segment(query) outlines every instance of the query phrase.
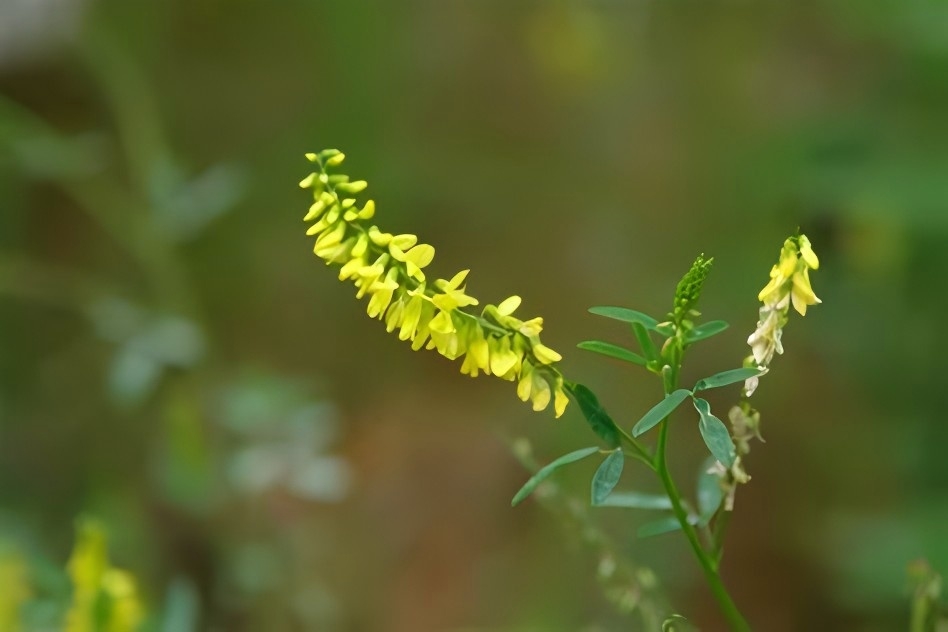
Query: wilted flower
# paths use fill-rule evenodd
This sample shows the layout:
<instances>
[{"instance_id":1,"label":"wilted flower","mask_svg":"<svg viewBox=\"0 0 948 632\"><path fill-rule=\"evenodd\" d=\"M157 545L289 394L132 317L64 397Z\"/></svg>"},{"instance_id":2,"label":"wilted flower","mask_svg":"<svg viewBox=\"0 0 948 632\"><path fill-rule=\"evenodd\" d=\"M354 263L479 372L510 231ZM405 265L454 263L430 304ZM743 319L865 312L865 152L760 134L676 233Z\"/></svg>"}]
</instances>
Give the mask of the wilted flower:
<instances>
[{"instance_id":1,"label":"wilted flower","mask_svg":"<svg viewBox=\"0 0 948 632\"><path fill-rule=\"evenodd\" d=\"M563 414L568 402L562 376L555 366L562 356L539 341L543 318L522 320L512 315L522 300L515 295L496 305L486 305L479 315L465 310L480 303L467 293L465 283L468 271L461 271L449 280L439 279L429 282L424 269L432 263L435 251L431 245L418 243L418 237L412 234L392 235L365 223L375 215L375 203L370 199L359 209L354 195L366 189L366 181L349 181L348 176L328 173L327 168L339 166L344 160L343 153L330 149L306 157L319 168L300 183L300 187L313 189L314 201L303 220L313 223L306 234L316 237L314 253L328 264L340 265L339 280L351 280L357 288L357 298L369 297L367 314L384 321L388 332L398 331L400 340L410 340L415 351L425 346L452 360L463 357L461 372L474 377L482 373L517 382L517 394L539 411L553 402L557 418Z\"/></svg>"}]
</instances>

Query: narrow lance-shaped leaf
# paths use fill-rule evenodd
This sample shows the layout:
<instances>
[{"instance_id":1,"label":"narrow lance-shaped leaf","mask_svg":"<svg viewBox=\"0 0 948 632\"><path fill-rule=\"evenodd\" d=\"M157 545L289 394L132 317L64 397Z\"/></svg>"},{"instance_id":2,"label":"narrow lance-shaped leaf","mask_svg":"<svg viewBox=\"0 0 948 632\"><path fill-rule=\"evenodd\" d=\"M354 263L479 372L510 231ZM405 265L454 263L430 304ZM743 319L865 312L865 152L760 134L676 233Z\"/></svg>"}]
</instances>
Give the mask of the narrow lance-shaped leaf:
<instances>
[{"instance_id":1,"label":"narrow lance-shaped leaf","mask_svg":"<svg viewBox=\"0 0 948 632\"><path fill-rule=\"evenodd\" d=\"M622 449L617 449L606 457L596 472L592 480L591 487L591 504L595 506L601 504L603 500L608 497L618 482L623 470L624 462L624 455Z\"/></svg>"},{"instance_id":2,"label":"narrow lance-shaped leaf","mask_svg":"<svg viewBox=\"0 0 948 632\"><path fill-rule=\"evenodd\" d=\"M593 340L581 342L577 346L578 348L594 352L603 355L633 363L642 366L646 366L646 359L638 354L617 345L606 342Z\"/></svg>"},{"instance_id":3,"label":"narrow lance-shaped leaf","mask_svg":"<svg viewBox=\"0 0 948 632\"><path fill-rule=\"evenodd\" d=\"M668 395L650 410L637 422L632 431L633 436L637 437L658 424L667 416L677 408L685 399L691 395L691 392L686 389L678 389Z\"/></svg>"},{"instance_id":4,"label":"narrow lance-shaped leaf","mask_svg":"<svg viewBox=\"0 0 948 632\"><path fill-rule=\"evenodd\" d=\"M761 369L760 368L743 368L725 371L700 380L695 385L694 390L697 391L722 387L741 382L753 377L763 375L766 371Z\"/></svg>"},{"instance_id":5,"label":"narrow lance-shaped leaf","mask_svg":"<svg viewBox=\"0 0 948 632\"><path fill-rule=\"evenodd\" d=\"M729 433L724 423L710 412L710 405L706 400L699 398L694 398L694 405L700 416L699 429L703 439L711 454L716 459L729 468L733 465L736 457L736 449Z\"/></svg>"},{"instance_id":6,"label":"narrow lance-shaped leaf","mask_svg":"<svg viewBox=\"0 0 948 632\"><path fill-rule=\"evenodd\" d=\"M555 470L564 465L578 461L600 451L598 447L589 447L569 453L558 458L542 468L533 476L528 481L517 493L512 500L511 505L515 506L521 502L533 492L539 485L544 480L552 474Z\"/></svg>"},{"instance_id":7,"label":"narrow lance-shaped leaf","mask_svg":"<svg viewBox=\"0 0 948 632\"><path fill-rule=\"evenodd\" d=\"M672 505L671 501L667 496L658 494L648 494L636 492L613 492L602 501L598 506L607 507L612 507L629 508L651 510L668 510L672 509Z\"/></svg>"},{"instance_id":8,"label":"narrow lance-shaped leaf","mask_svg":"<svg viewBox=\"0 0 948 632\"><path fill-rule=\"evenodd\" d=\"M568 393L575 399L588 423L595 433L603 439L609 447L614 448L620 444L620 436L618 428L613 420L602 407L594 393L583 384L568 384L564 385Z\"/></svg>"},{"instance_id":9,"label":"narrow lance-shaped leaf","mask_svg":"<svg viewBox=\"0 0 948 632\"><path fill-rule=\"evenodd\" d=\"M655 362L659 360L660 356L659 352L651 338L647 329L641 322L633 322L632 325L633 332L645 356L649 362Z\"/></svg>"},{"instance_id":10,"label":"narrow lance-shaped leaf","mask_svg":"<svg viewBox=\"0 0 948 632\"><path fill-rule=\"evenodd\" d=\"M673 516L664 518L643 524L637 530L637 537L642 538L650 537L679 530L682 528L677 518ZM688 522L693 525L697 524L698 520L696 516L688 516Z\"/></svg>"},{"instance_id":11,"label":"narrow lance-shaped leaf","mask_svg":"<svg viewBox=\"0 0 948 632\"><path fill-rule=\"evenodd\" d=\"M686 337L686 343L691 343L706 339L711 337L726 330L730 326L727 322L720 320L716 320L707 322L697 326L688 333Z\"/></svg>"},{"instance_id":12,"label":"narrow lance-shaped leaf","mask_svg":"<svg viewBox=\"0 0 948 632\"><path fill-rule=\"evenodd\" d=\"M658 323L656 319L648 315L638 311L621 307L603 306L590 307L589 312L593 314L603 316L618 321L630 323L642 323L647 329L654 330Z\"/></svg>"}]
</instances>

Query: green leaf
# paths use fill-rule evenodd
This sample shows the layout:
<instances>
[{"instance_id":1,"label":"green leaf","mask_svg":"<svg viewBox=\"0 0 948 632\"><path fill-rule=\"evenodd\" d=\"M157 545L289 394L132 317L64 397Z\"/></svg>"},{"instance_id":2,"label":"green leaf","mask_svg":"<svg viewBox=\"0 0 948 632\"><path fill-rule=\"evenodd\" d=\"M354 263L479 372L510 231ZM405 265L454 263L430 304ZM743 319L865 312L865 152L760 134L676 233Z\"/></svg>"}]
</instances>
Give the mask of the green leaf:
<instances>
[{"instance_id":1,"label":"green leaf","mask_svg":"<svg viewBox=\"0 0 948 632\"><path fill-rule=\"evenodd\" d=\"M675 614L671 614L662 624L661 632L678 632L681 630L689 630L693 629L687 619L681 615Z\"/></svg>"},{"instance_id":2,"label":"green leaf","mask_svg":"<svg viewBox=\"0 0 948 632\"><path fill-rule=\"evenodd\" d=\"M736 449L725 424L710 412L710 405L706 400L699 398L694 398L694 405L700 416L699 427L702 437L712 456L729 468L733 465L736 457Z\"/></svg>"},{"instance_id":3,"label":"green leaf","mask_svg":"<svg viewBox=\"0 0 948 632\"><path fill-rule=\"evenodd\" d=\"M609 447L614 448L620 445L620 433L615 423L602 407L594 393L583 384L567 384L565 387L567 391L575 399L592 430L606 442Z\"/></svg>"},{"instance_id":4,"label":"green leaf","mask_svg":"<svg viewBox=\"0 0 948 632\"><path fill-rule=\"evenodd\" d=\"M638 311L620 307L603 306L590 307L589 312L593 314L603 316L611 319L629 323L642 323L647 329L654 330L659 321L652 317Z\"/></svg>"},{"instance_id":5,"label":"green leaf","mask_svg":"<svg viewBox=\"0 0 948 632\"><path fill-rule=\"evenodd\" d=\"M723 500L723 492L720 485L719 477L708 472L717 460L710 456L704 462L699 473L697 484L697 501L700 521L700 525L707 525L718 510Z\"/></svg>"},{"instance_id":6,"label":"green leaf","mask_svg":"<svg viewBox=\"0 0 948 632\"><path fill-rule=\"evenodd\" d=\"M614 344L601 341L590 340L582 342L577 345L578 348L636 364L642 366L646 366L646 359L639 355L629 350Z\"/></svg>"},{"instance_id":7,"label":"green leaf","mask_svg":"<svg viewBox=\"0 0 948 632\"><path fill-rule=\"evenodd\" d=\"M646 523L640 526L637 530L637 537L641 538L645 538L675 531L681 529L681 525L675 516L669 516L668 517ZM688 516L688 522L693 525L697 524L698 520L696 516Z\"/></svg>"},{"instance_id":8,"label":"green leaf","mask_svg":"<svg viewBox=\"0 0 948 632\"><path fill-rule=\"evenodd\" d=\"M632 431L633 436L637 437L650 429L659 423L679 406L692 393L686 389L679 389L667 395L667 396L650 410L637 422Z\"/></svg>"},{"instance_id":9,"label":"green leaf","mask_svg":"<svg viewBox=\"0 0 948 632\"><path fill-rule=\"evenodd\" d=\"M686 343L691 343L706 339L724 331L730 326L727 322L720 320L715 320L704 323L696 327L689 332L686 337Z\"/></svg>"},{"instance_id":10,"label":"green leaf","mask_svg":"<svg viewBox=\"0 0 948 632\"><path fill-rule=\"evenodd\" d=\"M658 494L647 494L636 492L614 492L605 498L598 506L642 509L653 510L668 510L672 509L672 504L670 500L667 496Z\"/></svg>"},{"instance_id":11,"label":"green leaf","mask_svg":"<svg viewBox=\"0 0 948 632\"><path fill-rule=\"evenodd\" d=\"M591 504L595 506L601 504L611 493L618 482L623 470L624 462L624 454L621 449L617 449L608 455L597 470L592 480L591 487Z\"/></svg>"},{"instance_id":12,"label":"green leaf","mask_svg":"<svg viewBox=\"0 0 948 632\"><path fill-rule=\"evenodd\" d=\"M649 362L656 362L660 359L660 355L655 345L650 336L648 329L641 322L633 322L632 325L633 332L642 349L643 353Z\"/></svg>"},{"instance_id":13,"label":"green leaf","mask_svg":"<svg viewBox=\"0 0 948 632\"><path fill-rule=\"evenodd\" d=\"M744 381L753 377L762 375L766 372L758 368L741 368L722 372L700 380L695 385L694 390L697 391L721 387Z\"/></svg>"},{"instance_id":14,"label":"green leaf","mask_svg":"<svg viewBox=\"0 0 948 632\"><path fill-rule=\"evenodd\" d=\"M598 447L589 447L569 453L558 458L542 468L528 480L526 484L519 490L512 500L511 505L515 506L521 502L533 492L539 485L544 480L552 474L555 470L564 465L575 462L600 451Z\"/></svg>"}]
</instances>

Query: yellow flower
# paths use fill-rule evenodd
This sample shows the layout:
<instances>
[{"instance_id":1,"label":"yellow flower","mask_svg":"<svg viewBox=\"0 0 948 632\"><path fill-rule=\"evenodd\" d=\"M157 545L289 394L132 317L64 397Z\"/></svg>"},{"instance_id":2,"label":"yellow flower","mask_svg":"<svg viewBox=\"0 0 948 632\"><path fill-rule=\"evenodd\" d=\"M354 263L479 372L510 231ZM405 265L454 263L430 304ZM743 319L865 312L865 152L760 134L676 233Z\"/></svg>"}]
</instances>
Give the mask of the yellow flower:
<instances>
[{"instance_id":1,"label":"yellow flower","mask_svg":"<svg viewBox=\"0 0 948 632\"><path fill-rule=\"evenodd\" d=\"M556 366L561 355L539 341L544 319L537 317L524 321L512 316L521 303L520 296L512 296L497 305L486 305L479 315L465 310L480 303L468 294L464 285L469 270L463 270L449 280L439 279L427 284L424 269L434 261L435 248L419 242L416 235L387 233L366 222L376 215L375 201L368 200L359 208L355 196L368 188L364 180L350 181L347 175L329 173L330 169L343 163L345 156L337 150L332 149L305 155L318 168L300 182L300 186L313 191L313 201L303 220L312 223L306 235L315 236L314 253L328 264L339 265L339 280L354 282L359 300L368 296L367 314L383 321L388 332L397 332L400 340L410 341L413 349L434 349L449 359L464 357L460 371L473 377L483 373L518 383L518 396L532 403L534 410L545 410L553 401L556 417L562 416L568 402L562 376Z\"/></svg>"},{"instance_id":2,"label":"yellow flower","mask_svg":"<svg viewBox=\"0 0 948 632\"><path fill-rule=\"evenodd\" d=\"M105 530L98 524L91 521L84 521L79 525L77 541L67 566L73 585L73 602L66 615L65 632L133 632L139 629L144 617L144 612L138 596L134 578L128 572L112 567L108 559Z\"/></svg>"},{"instance_id":3,"label":"yellow flower","mask_svg":"<svg viewBox=\"0 0 948 632\"><path fill-rule=\"evenodd\" d=\"M746 341L751 347L752 355L747 362L763 369L767 368L776 354L783 354L782 331L788 320L789 308L791 304L798 313L805 316L807 307L821 302L812 289L808 271L819 268L819 261L808 238L801 234L787 239L782 247L778 263L772 267L768 284L760 291L758 298L764 304L760 307L757 328ZM745 384L745 395L750 396L757 387L758 378L750 378Z\"/></svg>"}]
</instances>

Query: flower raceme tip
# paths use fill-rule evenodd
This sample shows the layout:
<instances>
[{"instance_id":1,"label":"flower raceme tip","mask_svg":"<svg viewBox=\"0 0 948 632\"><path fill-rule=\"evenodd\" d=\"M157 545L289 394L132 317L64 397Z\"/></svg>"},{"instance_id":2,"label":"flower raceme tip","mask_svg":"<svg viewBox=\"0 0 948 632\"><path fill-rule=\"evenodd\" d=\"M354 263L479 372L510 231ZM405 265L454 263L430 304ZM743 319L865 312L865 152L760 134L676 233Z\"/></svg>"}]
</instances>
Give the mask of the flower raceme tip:
<instances>
[{"instance_id":1,"label":"flower raceme tip","mask_svg":"<svg viewBox=\"0 0 948 632\"><path fill-rule=\"evenodd\" d=\"M365 180L350 181L347 175L330 173L344 161L345 155L336 149L305 155L317 168L299 183L302 188L312 190L314 200L304 217L305 222L312 222L306 234L315 237L314 254L329 265L339 266L339 280L352 282L357 289L357 299L368 297L367 314L385 322L387 331L412 344L413 350L430 349L451 360L462 358L461 372L474 377L482 373L517 382L517 394L524 401L530 401L535 411L545 410L552 401L557 418L562 415L568 403L563 377L555 365L561 360L560 354L540 342L543 318L522 320L513 315L522 302L520 296L511 296L497 305L487 304L479 314L467 310L480 302L466 292L467 269L448 279L429 280L424 270L433 262L435 251L433 246L419 242L415 234L387 234L369 221L375 217L376 207L374 200L366 200L360 208L355 197L368 187Z\"/></svg>"}]
</instances>

